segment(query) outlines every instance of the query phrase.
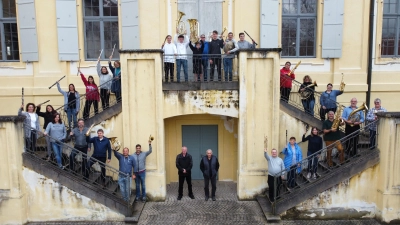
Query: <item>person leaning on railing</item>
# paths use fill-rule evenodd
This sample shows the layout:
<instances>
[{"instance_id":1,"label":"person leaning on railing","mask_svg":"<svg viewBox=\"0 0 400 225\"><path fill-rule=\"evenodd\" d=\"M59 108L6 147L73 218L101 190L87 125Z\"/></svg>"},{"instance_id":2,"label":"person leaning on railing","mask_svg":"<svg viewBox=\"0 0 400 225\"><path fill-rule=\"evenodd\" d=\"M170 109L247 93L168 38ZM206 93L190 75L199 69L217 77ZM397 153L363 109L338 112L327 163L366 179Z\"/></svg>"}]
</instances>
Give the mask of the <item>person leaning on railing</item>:
<instances>
[{"instance_id":1,"label":"person leaning on railing","mask_svg":"<svg viewBox=\"0 0 400 225\"><path fill-rule=\"evenodd\" d=\"M118 60L114 61L114 68L111 63L112 56L110 56L109 59L109 68L111 71L113 75L113 78L111 86L111 93L112 91L115 95L118 103L122 101L122 97L121 92L122 94L121 77L121 72L120 61Z\"/></svg>"},{"instance_id":2,"label":"person leaning on railing","mask_svg":"<svg viewBox=\"0 0 400 225\"><path fill-rule=\"evenodd\" d=\"M91 146L92 144L87 142L85 133L86 134L89 128L85 127L84 126L84 120L79 118L78 122L78 126L73 129L70 134L72 136L75 138L74 147L74 149L78 150L78 151L83 153L86 154L82 156L82 165L81 170L85 180L88 180L89 176L89 169L87 163L87 155L91 150ZM69 168L73 171L75 171L75 157L78 152L74 150L73 150L70 155L70 161Z\"/></svg>"},{"instance_id":3,"label":"person leaning on railing","mask_svg":"<svg viewBox=\"0 0 400 225\"><path fill-rule=\"evenodd\" d=\"M40 132L40 126L39 119L38 115L34 112L35 110L35 105L32 103L28 103L26 106L26 112L23 112L24 105L21 105L21 106L18 111L18 116L25 116L24 125L25 144L25 148L30 151L35 151L36 145L36 141L38 138L38 133L36 132Z\"/></svg>"},{"instance_id":4,"label":"person leaning on railing","mask_svg":"<svg viewBox=\"0 0 400 225\"><path fill-rule=\"evenodd\" d=\"M297 173L301 173L301 164L300 164L303 158L302 157L302 151L300 147L296 142L296 138L295 137L291 137L289 143L288 141L287 147L281 152L285 155L284 162L286 170L288 170L287 177L288 186L289 190L295 187L296 185L296 179Z\"/></svg>"},{"instance_id":5,"label":"person leaning on railing","mask_svg":"<svg viewBox=\"0 0 400 225\"><path fill-rule=\"evenodd\" d=\"M43 130L45 130L48 124L53 121L54 117L54 115L58 112L51 106L53 105L47 105L46 108L46 112L40 112L41 106L43 104L38 104L36 110L37 115L44 118L44 121ZM46 135L47 151L47 157L45 158L48 162L49 161L51 156L52 150L52 145L49 137L47 136Z\"/></svg>"},{"instance_id":6,"label":"person leaning on railing","mask_svg":"<svg viewBox=\"0 0 400 225\"><path fill-rule=\"evenodd\" d=\"M378 98L377 97L374 101L374 108L369 109L368 114L367 112L366 120L370 122L371 123L378 120L378 118L376 115L377 112L387 112L387 110L381 106L381 100ZM374 125L369 127L370 133L370 149L374 149L376 144L376 140L377 124Z\"/></svg>"},{"instance_id":7,"label":"person leaning on railing","mask_svg":"<svg viewBox=\"0 0 400 225\"><path fill-rule=\"evenodd\" d=\"M82 72L78 69L79 74L80 72L81 78L86 88L86 100L84 108L83 117L85 119L87 119L89 117L90 113L90 109L92 104L94 105L94 110L96 115L98 112L98 103L99 99L98 86L95 84L93 76L89 76L87 80L86 78Z\"/></svg>"},{"instance_id":8,"label":"person leaning on railing","mask_svg":"<svg viewBox=\"0 0 400 225\"><path fill-rule=\"evenodd\" d=\"M329 111L333 111L335 113L337 109L337 96L341 95L344 92L342 91L336 90L332 90L333 85L330 83L327 84L327 89L326 91L321 93L320 100L320 107L321 105L320 111L320 115L321 121L324 121L326 117L325 118L325 114L329 112Z\"/></svg>"},{"instance_id":9,"label":"person leaning on railing","mask_svg":"<svg viewBox=\"0 0 400 225\"><path fill-rule=\"evenodd\" d=\"M288 74L291 72L290 68L291 64L288 60L288 62L286 62L284 67L280 70L280 88L281 100L285 101L283 102L288 102L292 86L292 80L296 79L295 78L295 74L293 73L292 72L289 76Z\"/></svg>"},{"instance_id":10,"label":"person leaning on railing","mask_svg":"<svg viewBox=\"0 0 400 225\"><path fill-rule=\"evenodd\" d=\"M75 88L74 84L69 84L69 88L68 92L63 91L60 87L60 85L58 81L57 84L57 88L60 93L64 96L64 109L67 114L68 124L68 126L71 126L72 121L73 122L73 126L76 126L77 122L77 114L79 113L80 107L80 97L79 92L75 90Z\"/></svg>"},{"instance_id":11,"label":"person leaning on railing","mask_svg":"<svg viewBox=\"0 0 400 225\"><path fill-rule=\"evenodd\" d=\"M283 160L279 157L278 158L278 153L276 149L274 147L271 151L271 155L273 156L268 155L268 152L266 148L264 150L264 155L268 162L268 178L269 198L271 202L275 202L275 199L274 193L276 188L276 196L279 196L280 186L281 186L284 175L285 168ZM276 176L276 184L275 181L274 176Z\"/></svg>"},{"instance_id":12,"label":"person leaning on railing","mask_svg":"<svg viewBox=\"0 0 400 225\"><path fill-rule=\"evenodd\" d=\"M318 160L319 155L314 154L316 153L323 148L323 144L322 139L319 135L318 137L318 131L316 127L312 127L311 132L311 134L306 137L306 132L303 134L302 141L303 142L309 141L308 146L307 157L309 158L308 161L308 170L307 179L310 179L312 175L313 180L317 178L316 173L317 172ZM314 155L311 157L309 156Z\"/></svg>"},{"instance_id":13,"label":"person leaning on railing","mask_svg":"<svg viewBox=\"0 0 400 225\"><path fill-rule=\"evenodd\" d=\"M203 52L204 48L204 43L201 39L200 42L193 43L195 44L195 48L192 44L193 44L190 40L189 42L189 46L193 53L193 60L192 58L193 65L193 69L194 77L195 81L202 81L203 79L201 56Z\"/></svg>"},{"instance_id":14,"label":"person leaning on railing","mask_svg":"<svg viewBox=\"0 0 400 225\"><path fill-rule=\"evenodd\" d=\"M108 72L107 67L103 66L100 65L100 58L99 56L97 63L97 73L99 77L100 83L99 82L100 92L100 96L103 110L107 109L109 106L109 102L111 86L112 75Z\"/></svg>"},{"instance_id":15,"label":"person leaning on railing","mask_svg":"<svg viewBox=\"0 0 400 225\"><path fill-rule=\"evenodd\" d=\"M67 133L65 125L63 124L59 114L57 112L54 117L53 121L48 124L44 133L45 136L49 135L51 137L50 140L52 142L52 146L56 159L57 163L60 168L64 169L64 167L62 164L62 144L60 143L63 143L66 137Z\"/></svg>"},{"instance_id":16,"label":"person leaning on railing","mask_svg":"<svg viewBox=\"0 0 400 225\"><path fill-rule=\"evenodd\" d=\"M335 115L333 111L329 111L328 114L328 119L323 122L323 125L324 139L327 149L327 163L329 167L333 167L332 158L332 150L335 146L338 151L339 157L339 158L341 165L344 161L344 154L343 147L341 141L340 142L341 137L339 129L332 129L332 125L334 121L334 115ZM339 126L344 125L343 121Z\"/></svg>"},{"instance_id":17,"label":"person leaning on railing","mask_svg":"<svg viewBox=\"0 0 400 225\"><path fill-rule=\"evenodd\" d=\"M172 42L172 37L171 35L167 35L166 38L166 43L161 46L161 47L164 52L164 68L165 82L169 82L168 79L169 78L170 78L170 82L173 82L174 80L174 69L175 57L177 54L177 49L175 44L173 43Z\"/></svg>"}]
</instances>

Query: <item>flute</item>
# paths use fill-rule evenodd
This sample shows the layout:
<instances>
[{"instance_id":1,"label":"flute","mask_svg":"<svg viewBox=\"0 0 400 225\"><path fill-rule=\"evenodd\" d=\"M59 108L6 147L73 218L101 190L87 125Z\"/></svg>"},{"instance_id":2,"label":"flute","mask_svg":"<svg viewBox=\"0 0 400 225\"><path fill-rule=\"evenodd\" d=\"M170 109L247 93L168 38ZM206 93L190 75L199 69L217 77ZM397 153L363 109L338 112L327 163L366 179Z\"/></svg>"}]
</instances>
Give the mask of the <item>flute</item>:
<instances>
[{"instance_id":1,"label":"flute","mask_svg":"<svg viewBox=\"0 0 400 225\"><path fill-rule=\"evenodd\" d=\"M62 78L57 81L52 85L48 88L50 89L60 81L64 78L65 78L65 74Z\"/></svg>"},{"instance_id":2,"label":"flute","mask_svg":"<svg viewBox=\"0 0 400 225\"><path fill-rule=\"evenodd\" d=\"M24 87L22 87L22 105L24 105Z\"/></svg>"}]
</instances>

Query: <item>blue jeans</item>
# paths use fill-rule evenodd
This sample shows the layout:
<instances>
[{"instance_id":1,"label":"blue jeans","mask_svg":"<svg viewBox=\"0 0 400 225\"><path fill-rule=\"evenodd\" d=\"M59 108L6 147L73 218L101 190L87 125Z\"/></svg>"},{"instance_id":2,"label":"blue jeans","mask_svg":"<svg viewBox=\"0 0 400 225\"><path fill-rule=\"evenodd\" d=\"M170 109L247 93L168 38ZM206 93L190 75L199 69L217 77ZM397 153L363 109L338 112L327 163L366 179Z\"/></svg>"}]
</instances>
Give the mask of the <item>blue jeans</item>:
<instances>
[{"instance_id":1,"label":"blue jeans","mask_svg":"<svg viewBox=\"0 0 400 225\"><path fill-rule=\"evenodd\" d=\"M202 59L203 71L204 77L204 81L207 81L208 65L209 61L208 59Z\"/></svg>"},{"instance_id":2,"label":"blue jeans","mask_svg":"<svg viewBox=\"0 0 400 225\"><path fill-rule=\"evenodd\" d=\"M185 59L178 59L176 60L177 68L177 82L180 82L180 74L181 66L183 66L185 80L187 83L188 79L188 67L187 60Z\"/></svg>"},{"instance_id":3,"label":"blue jeans","mask_svg":"<svg viewBox=\"0 0 400 225\"><path fill-rule=\"evenodd\" d=\"M124 200L125 201L129 202L130 196L131 187L130 189L131 183L131 177L128 177L119 175L118 182L121 192L121 194Z\"/></svg>"},{"instance_id":4,"label":"blue jeans","mask_svg":"<svg viewBox=\"0 0 400 225\"><path fill-rule=\"evenodd\" d=\"M62 162L61 158L62 152L62 148L60 144L53 142L52 141L52 146L56 159L57 163L60 168L62 167Z\"/></svg>"},{"instance_id":5,"label":"blue jeans","mask_svg":"<svg viewBox=\"0 0 400 225\"><path fill-rule=\"evenodd\" d=\"M71 125L72 120L73 122L73 127L76 127L77 125L77 114L76 109L71 109L69 108L66 110L68 122L68 127L72 126ZM79 101L79 99L76 100Z\"/></svg>"},{"instance_id":6,"label":"blue jeans","mask_svg":"<svg viewBox=\"0 0 400 225\"><path fill-rule=\"evenodd\" d=\"M145 179L146 173L145 171L140 173L135 173L136 177L135 179L136 187L136 198L145 197L146 197L146 192ZM142 193L141 194L140 187L141 186Z\"/></svg>"},{"instance_id":7,"label":"blue jeans","mask_svg":"<svg viewBox=\"0 0 400 225\"><path fill-rule=\"evenodd\" d=\"M311 115L314 116L314 110L315 100L302 100L302 102L304 109L306 113Z\"/></svg>"},{"instance_id":8,"label":"blue jeans","mask_svg":"<svg viewBox=\"0 0 400 225\"><path fill-rule=\"evenodd\" d=\"M233 59L231 58L224 58L223 63L224 67L225 81L232 81L232 75Z\"/></svg>"}]
</instances>

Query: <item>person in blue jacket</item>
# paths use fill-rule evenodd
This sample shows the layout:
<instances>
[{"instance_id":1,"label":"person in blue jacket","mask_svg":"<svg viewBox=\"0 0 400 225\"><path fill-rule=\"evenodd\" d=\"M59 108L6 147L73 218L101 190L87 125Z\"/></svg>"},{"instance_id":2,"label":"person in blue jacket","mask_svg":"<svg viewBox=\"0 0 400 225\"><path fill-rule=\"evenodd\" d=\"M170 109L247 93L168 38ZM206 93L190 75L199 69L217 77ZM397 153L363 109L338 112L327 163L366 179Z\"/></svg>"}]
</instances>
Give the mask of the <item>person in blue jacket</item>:
<instances>
[{"instance_id":1,"label":"person in blue jacket","mask_svg":"<svg viewBox=\"0 0 400 225\"><path fill-rule=\"evenodd\" d=\"M111 88L111 92L113 92L116 96L117 103L122 101L121 90L122 92L121 81L121 72L120 61L118 60L117 59L114 63L114 68L111 63L112 56L110 56L109 59L109 68L111 71L113 75L113 78Z\"/></svg>"},{"instance_id":2,"label":"person in blue jacket","mask_svg":"<svg viewBox=\"0 0 400 225\"><path fill-rule=\"evenodd\" d=\"M206 41L206 37L205 34L203 34L200 36L200 40L203 41L204 45L202 60L203 71L204 77L204 81L207 81L207 77L208 67L209 60L207 55L209 50L209 42Z\"/></svg>"},{"instance_id":3,"label":"person in blue jacket","mask_svg":"<svg viewBox=\"0 0 400 225\"><path fill-rule=\"evenodd\" d=\"M321 93L320 102L320 107L321 105L320 111L320 115L321 121L325 121L326 117L325 116L329 111L333 111L335 113L337 109L337 105L336 100L337 102L337 96L341 95L344 92L342 91L336 90L332 90L333 85L330 83L327 84L327 89L326 91Z\"/></svg>"},{"instance_id":4,"label":"person in blue jacket","mask_svg":"<svg viewBox=\"0 0 400 225\"><path fill-rule=\"evenodd\" d=\"M300 147L296 142L296 141L295 137L291 137L289 142L288 142L287 146L282 152L285 156L284 160L284 164L287 171L288 169L287 178L288 188L290 189L295 187L296 185L296 174L301 172L302 151Z\"/></svg>"},{"instance_id":5,"label":"person in blue jacket","mask_svg":"<svg viewBox=\"0 0 400 225\"><path fill-rule=\"evenodd\" d=\"M87 136L86 139L87 143L93 143L93 147L94 151L89 161L89 168L98 161L99 161L104 164L100 164L101 170L101 179L105 185L106 170L105 166L106 162L110 164L111 158L111 145L109 139L104 136L104 132L102 129L98 129L97 132L97 137L90 138L90 136Z\"/></svg>"}]
</instances>

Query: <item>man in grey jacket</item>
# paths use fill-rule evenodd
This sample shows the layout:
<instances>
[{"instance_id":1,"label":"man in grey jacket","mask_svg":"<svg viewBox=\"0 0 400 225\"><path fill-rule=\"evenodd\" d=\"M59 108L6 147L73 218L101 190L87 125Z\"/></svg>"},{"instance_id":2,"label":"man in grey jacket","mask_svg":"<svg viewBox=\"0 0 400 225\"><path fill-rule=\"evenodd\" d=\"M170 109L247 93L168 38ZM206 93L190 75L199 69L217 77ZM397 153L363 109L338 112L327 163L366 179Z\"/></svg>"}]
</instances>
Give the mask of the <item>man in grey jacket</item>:
<instances>
[{"instance_id":1,"label":"man in grey jacket","mask_svg":"<svg viewBox=\"0 0 400 225\"><path fill-rule=\"evenodd\" d=\"M233 63L233 59L235 55L234 53L238 50L239 50L238 44L233 38L233 34L234 33L230 32L228 33L228 37L225 42L224 49L225 54L223 62L224 67L225 81L232 81L232 73Z\"/></svg>"},{"instance_id":2,"label":"man in grey jacket","mask_svg":"<svg viewBox=\"0 0 400 225\"><path fill-rule=\"evenodd\" d=\"M239 49L255 49L255 44L254 40L252 40L253 44L251 44L247 41L245 39L245 34L241 32L240 34L239 32L239 41L237 42L238 44Z\"/></svg>"},{"instance_id":3,"label":"man in grey jacket","mask_svg":"<svg viewBox=\"0 0 400 225\"><path fill-rule=\"evenodd\" d=\"M285 168L283 160L279 157L276 149L272 149L271 152L272 156L268 155L268 153L267 149L264 149L264 155L268 162L268 178L269 198L271 202L275 202L275 189L277 190L276 193L277 197L279 194L279 189L282 182L283 174L279 174L286 169ZM274 176L276 176L276 186L275 184L275 180ZM278 175L282 175L281 176L277 176Z\"/></svg>"},{"instance_id":4,"label":"man in grey jacket","mask_svg":"<svg viewBox=\"0 0 400 225\"><path fill-rule=\"evenodd\" d=\"M141 196L143 202L146 202L146 190L145 181L146 171L145 167L146 157L153 152L152 151L151 141L149 141L149 150L146 152L142 152L141 149L141 145L139 144L136 145L136 152L132 156L136 163L134 165L134 173L136 177L135 179L136 187L136 195L135 202L139 201Z\"/></svg>"},{"instance_id":5,"label":"man in grey jacket","mask_svg":"<svg viewBox=\"0 0 400 225\"><path fill-rule=\"evenodd\" d=\"M87 165L87 153L91 151L91 143L87 143L86 139L86 135L85 135L88 130L88 128L84 126L84 120L79 118L78 123L78 127L76 127L70 132L70 136L72 136L75 138L75 142L74 147L77 151L73 150L70 155L70 162L69 167L74 173L75 171L75 157L78 153L78 151L84 153L84 155L82 155L82 161L81 172L84 177L85 180L88 180L89 176L89 169Z\"/></svg>"}]
</instances>

